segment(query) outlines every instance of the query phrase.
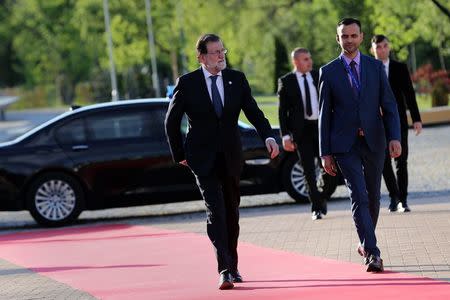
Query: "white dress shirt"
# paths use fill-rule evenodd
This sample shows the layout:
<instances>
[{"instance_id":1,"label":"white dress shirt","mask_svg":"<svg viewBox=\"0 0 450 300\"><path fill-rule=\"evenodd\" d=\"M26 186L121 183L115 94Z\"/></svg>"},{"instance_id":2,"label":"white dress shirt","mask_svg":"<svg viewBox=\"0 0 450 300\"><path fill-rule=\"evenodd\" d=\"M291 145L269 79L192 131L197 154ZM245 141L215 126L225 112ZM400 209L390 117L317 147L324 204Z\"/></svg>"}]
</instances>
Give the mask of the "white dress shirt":
<instances>
[{"instance_id":1,"label":"white dress shirt","mask_svg":"<svg viewBox=\"0 0 450 300\"><path fill-rule=\"evenodd\" d=\"M222 106L224 106L224 88L222 75L221 71L217 74L218 76L216 80L216 85L218 89L222 103ZM204 66L202 66L203 74L204 74L207 87L210 96L211 102L212 100L212 94L211 89L212 81L210 77L213 76Z\"/></svg>"},{"instance_id":2,"label":"white dress shirt","mask_svg":"<svg viewBox=\"0 0 450 300\"><path fill-rule=\"evenodd\" d=\"M389 57L386 62L383 62L384 68L385 66L385 71L388 78L389 78L389 66L390 62Z\"/></svg>"}]
</instances>

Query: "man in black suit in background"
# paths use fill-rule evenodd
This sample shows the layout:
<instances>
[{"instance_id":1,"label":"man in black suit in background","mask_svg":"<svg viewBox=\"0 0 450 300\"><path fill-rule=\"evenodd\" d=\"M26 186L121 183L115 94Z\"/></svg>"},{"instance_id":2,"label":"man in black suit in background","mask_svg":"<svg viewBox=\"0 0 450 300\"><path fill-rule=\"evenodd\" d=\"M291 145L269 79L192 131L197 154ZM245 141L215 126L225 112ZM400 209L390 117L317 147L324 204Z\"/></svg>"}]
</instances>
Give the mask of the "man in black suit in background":
<instances>
[{"instance_id":1,"label":"man in black suit in background","mask_svg":"<svg viewBox=\"0 0 450 300\"><path fill-rule=\"evenodd\" d=\"M239 232L239 211L240 195L239 184L243 161L242 150L238 120L241 109L263 139L272 159L279 154L278 146L271 132L271 127L252 95L247 79L242 72L226 68L225 49L219 36L212 34L206 34L201 36L197 42L197 57L202 67L178 78L174 93L167 112L165 123L167 137L174 161L191 168L205 203L207 214L207 233L214 247L218 264L219 280L219 289L232 289L235 282L242 282L242 278L238 271L238 259L237 248ZM188 130L184 144L180 128L182 118L185 113L188 121Z\"/></svg>"},{"instance_id":2,"label":"man in black suit in background","mask_svg":"<svg viewBox=\"0 0 450 300\"><path fill-rule=\"evenodd\" d=\"M303 167L305 177L309 193L309 198L312 205L312 220L322 219L322 214L327 214L326 201L318 190L317 185L315 158L319 159L318 122L318 107L319 109L317 84L318 80L318 73L312 70L313 62L309 50L304 48L296 48L291 52L292 62L294 67L293 71L279 78L278 85L279 111L279 120L283 144L283 148L287 151L294 151L297 147L297 152Z\"/></svg>"},{"instance_id":3,"label":"man in black suit in background","mask_svg":"<svg viewBox=\"0 0 450 300\"><path fill-rule=\"evenodd\" d=\"M375 58L383 62L391 88L395 96L399 113L401 129L401 140L402 152L400 156L395 158L397 178L395 177L389 153L386 156L383 172L383 176L389 193L390 199L389 211L411 212L407 202L408 173L407 170L408 146L408 124L406 110L409 109L416 135L420 134L422 130L422 124L415 94L408 70L406 65L389 58L390 52L390 47L388 38L383 35L376 35L372 38L371 51Z\"/></svg>"}]
</instances>

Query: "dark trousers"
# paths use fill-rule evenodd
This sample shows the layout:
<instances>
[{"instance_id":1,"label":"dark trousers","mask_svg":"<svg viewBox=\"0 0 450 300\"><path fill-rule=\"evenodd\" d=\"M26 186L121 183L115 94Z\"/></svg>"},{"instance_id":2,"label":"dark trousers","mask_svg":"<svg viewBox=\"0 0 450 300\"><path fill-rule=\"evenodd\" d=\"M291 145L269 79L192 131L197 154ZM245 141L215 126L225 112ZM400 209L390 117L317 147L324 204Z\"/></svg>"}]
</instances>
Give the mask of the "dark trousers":
<instances>
[{"instance_id":1,"label":"dark trousers","mask_svg":"<svg viewBox=\"0 0 450 300\"><path fill-rule=\"evenodd\" d=\"M304 129L302 137L300 140L296 141L298 147L297 152L304 171L306 182L309 192L309 199L312 205L311 208L312 211L320 211L323 209L322 204L323 206L321 194L318 190L317 185L317 179L315 159L319 159L319 150L318 129L318 125L317 121L304 120Z\"/></svg>"},{"instance_id":2,"label":"dark trousers","mask_svg":"<svg viewBox=\"0 0 450 300\"><path fill-rule=\"evenodd\" d=\"M395 176L392 164L392 160L390 156L389 151L387 151L385 160L384 164L383 175L391 200L391 202L401 201L403 204L407 204L408 174L407 168L408 148L408 127L402 126L401 136L401 140L402 152L400 156L396 158L395 157L396 173L397 176Z\"/></svg>"},{"instance_id":3,"label":"dark trousers","mask_svg":"<svg viewBox=\"0 0 450 300\"><path fill-rule=\"evenodd\" d=\"M379 214L380 202L380 195L381 179L385 155L385 151L375 152L371 152L363 137L359 137L349 152L336 154L334 155L337 163L344 177L350 195L352 214L360 242L368 254L380 255L380 251L377 245L375 230Z\"/></svg>"},{"instance_id":4,"label":"dark trousers","mask_svg":"<svg viewBox=\"0 0 450 300\"><path fill-rule=\"evenodd\" d=\"M215 165L210 175L205 176L196 176L197 184L199 188L206 205L207 223L207 234L213 245L218 263L218 272L229 271L237 271L238 257L237 250L239 231L239 215L240 193L239 184L240 176L232 176L228 174L225 161L224 155L219 153L216 158Z\"/></svg>"}]
</instances>

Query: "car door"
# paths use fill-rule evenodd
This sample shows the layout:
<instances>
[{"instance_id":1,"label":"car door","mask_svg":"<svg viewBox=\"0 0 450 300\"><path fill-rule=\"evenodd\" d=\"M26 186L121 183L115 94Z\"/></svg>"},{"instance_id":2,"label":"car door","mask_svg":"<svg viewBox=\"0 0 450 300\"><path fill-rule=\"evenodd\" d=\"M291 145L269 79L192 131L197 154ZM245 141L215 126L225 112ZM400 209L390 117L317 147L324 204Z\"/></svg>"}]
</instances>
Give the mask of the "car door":
<instances>
[{"instance_id":1,"label":"car door","mask_svg":"<svg viewBox=\"0 0 450 300\"><path fill-rule=\"evenodd\" d=\"M166 106L159 104L138 105L140 106L126 105L87 113L83 118L71 124L72 129L84 125L86 137L84 144L80 138L77 144L72 144L68 155L75 163L81 176L87 181L100 207L114 207L140 204L144 202L151 203L153 199L148 197L151 193L173 189L190 179L186 170L182 170L172 162L164 131L164 121Z\"/></svg>"}]
</instances>

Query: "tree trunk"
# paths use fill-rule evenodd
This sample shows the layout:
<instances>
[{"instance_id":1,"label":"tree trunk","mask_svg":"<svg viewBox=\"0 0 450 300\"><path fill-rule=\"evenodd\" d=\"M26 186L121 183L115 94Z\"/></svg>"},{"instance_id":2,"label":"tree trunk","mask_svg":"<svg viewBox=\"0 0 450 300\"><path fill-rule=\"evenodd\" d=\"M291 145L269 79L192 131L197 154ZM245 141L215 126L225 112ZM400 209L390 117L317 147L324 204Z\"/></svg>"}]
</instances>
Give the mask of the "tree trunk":
<instances>
[{"instance_id":1,"label":"tree trunk","mask_svg":"<svg viewBox=\"0 0 450 300\"><path fill-rule=\"evenodd\" d=\"M178 59L177 52L176 50L172 50L170 53L171 62L172 76L172 77L174 84L179 76Z\"/></svg>"}]
</instances>

